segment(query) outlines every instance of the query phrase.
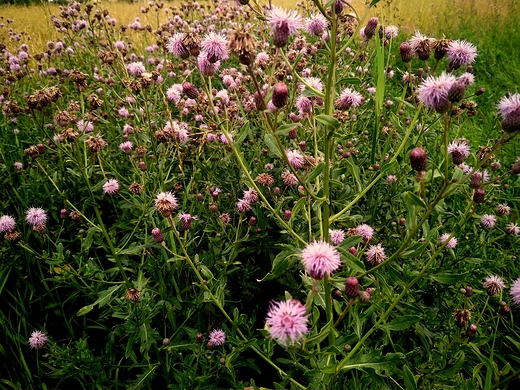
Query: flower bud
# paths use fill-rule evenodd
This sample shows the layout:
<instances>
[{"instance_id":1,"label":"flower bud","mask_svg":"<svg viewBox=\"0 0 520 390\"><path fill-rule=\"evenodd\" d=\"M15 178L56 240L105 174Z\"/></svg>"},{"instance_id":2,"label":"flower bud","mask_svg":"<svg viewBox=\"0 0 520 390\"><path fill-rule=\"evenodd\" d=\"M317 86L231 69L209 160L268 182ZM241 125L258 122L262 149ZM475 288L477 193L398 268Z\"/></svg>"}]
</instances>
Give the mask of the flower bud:
<instances>
[{"instance_id":1,"label":"flower bud","mask_svg":"<svg viewBox=\"0 0 520 390\"><path fill-rule=\"evenodd\" d=\"M377 17L374 17L370 18L366 25L364 29L364 34L366 38L367 39L368 39L372 38L375 34L375 32L379 23L379 21Z\"/></svg>"},{"instance_id":2,"label":"flower bud","mask_svg":"<svg viewBox=\"0 0 520 390\"><path fill-rule=\"evenodd\" d=\"M275 107L280 108L281 108L286 105L288 98L288 89L287 85L283 82L278 82L274 87L272 97L272 102Z\"/></svg>"},{"instance_id":3,"label":"flower bud","mask_svg":"<svg viewBox=\"0 0 520 390\"><path fill-rule=\"evenodd\" d=\"M285 210L284 213L284 217L283 215L284 220L289 221L292 215L292 214L291 210Z\"/></svg>"},{"instance_id":4,"label":"flower bud","mask_svg":"<svg viewBox=\"0 0 520 390\"><path fill-rule=\"evenodd\" d=\"M477 332L477 325L473 324L471 324L466 331L466 336L469 338L471 338L475 336Z\"/></svg>"},{"instance_id":5,"label":"flower bud","mask_svg":"<svg viewBox=\"0 0 520 390\"><path fill-rule=\"evenodd\" d=\"M358 252L356 248L354 247L350 247L349 249L349 253L356 257L358 256Z\"/></svg>"},{"instance_id":6,"label":"flower bud","mask_svg":"<svg viewBox=\"0 0 520 390\"><path fill-rule=\"evenodd\" d=\"M413 57L413 52L411 47L409 43L405 41L400 46L400 54L403 61L407 63L411 61Z\"/></svg>"},{"instance_id":7,"label":"flower bud","mask_svg":"<svg viewBox=\"0 0 520 390\"><path fill-rule=\"evenodd\" d=\"M273 38L273 44L277 47L281 47L285 46L288 42L289 38L289 27L287 21L283 21L275 28Z\"/></svg>"},{"instance_id":8,"label":"flower bud","mask_svg":"<svg viewBox=\"0 0 520 390\"><path fill-rule=\"evenodd\" d=\"M151 233L153 238L157 243L161 243L164 241L164 237L160 229L158 228L153 228Z\"/></svg>"},{"instance_id":9,"label":"flower bud","mask_svg":"<svg viewBox=\"0 0 520 390\"><path fill-rule=\"evenodd\" d=\"M474 194L473 197L473 201L478 204L484 202L485 196L485 191L482 189L477 189Z\"/></svg>"},{"instance_id":10,"label":"flower bud","mask_svg":"<svg viewBox=\"0 0 520 390\"><path fill-rule=\"evenodd\" d=\"M187 97L191 99L195 99L198 97L199 93L195 86L192 83L188 82L184 82L182 85L183 92L185 93Z\"/></svg>"},{"instance_id":11,"label":"flower bud","mask_svg":"<svg viewBox=\"0 0 520 390\"><path fill-rule=\"evenodd\" d=\"M448 92L448 100L452 102L458 102L462 100L464 96L466 88L465 84L462 82L456 82L454 83L453 83Z\"/></svg>"},{"instance_id":12,"label":"flower bud","mask_svg":"<svg viewBox=\"0 0 520 390\"><path fill-rule=\"evenodd\" d=\"M363 303L366 303L370 301L371 295L366 291L360 291L359 294L359 301Z\"/></svg>"},{"instance_id":13,"label":"flower bud","mask_svg":"<svg viewBox=\"0 0 520 390\"><path fill-rule=\"evenodd\" d=\"M465 294L467 297L471 297L473 294L473 288L469 285L465 287Z\"/></svg>"},{"instance_id":14,"label":"flower bud","mask_svg":"<svg viewBox=\"0 0 520 390\"><path fill-rule=\"evenodd\" d=\"M359 282L357 278L355 277L350 277L346 279L345 288L345 293L348 298L356 298L359 294Z\"/></svg>"},{"instance_id":15,"label":"flower bud","mask_svg":"<svg viewBox=\"0 0 520 390\"><path fill-rule=\"evenodd\" d=\"M418 171L423 171L426 169L427 163L427 159L425 150L419 147L415 147L410 153L410 164L413 170Z\"/></svg>"}]
</instances>

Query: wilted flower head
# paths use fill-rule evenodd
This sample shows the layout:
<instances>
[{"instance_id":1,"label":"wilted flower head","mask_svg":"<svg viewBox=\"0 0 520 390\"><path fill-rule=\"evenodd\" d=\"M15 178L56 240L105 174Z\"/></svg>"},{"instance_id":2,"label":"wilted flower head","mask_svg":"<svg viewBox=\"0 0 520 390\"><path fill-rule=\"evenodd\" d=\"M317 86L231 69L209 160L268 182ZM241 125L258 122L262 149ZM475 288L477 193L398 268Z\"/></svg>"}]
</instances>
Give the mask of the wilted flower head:
<instances>
[{"instance_id":1,"label":"wilted flower head","mask_svg":"<svg viewBox=\"0 0 520 390\"><path fill-rule=\"evenodd\" d=\"M298 184L299 182L297 177L292 173L288 171L284 171L281 176L285 185L289 186L293 186Z\"/></svg>"},{"instance_id":2,"label":"wilted flower head","mask_svg":"<svg viewBox=\"0 0 520 390\"><path fill-rule=\"evenodd\" d=\"M279 302L272 301L267 316L266 323L270 336L278 341L282 346L293 345L303 337L304 334L308 332L307 322L308 320L308 316L306 312L306 307L299 301L291 299L291 300Z\"/></svg>"},{"instance_id":3,"label":"wilted flower head","mask_svg":"<svg viewBox=\"0 0 520 390\"><path fill-rule=\"evenodd\" d=\"M120 187L120 186L117 180L115 179L109 179L103 186L103 192L109 195L113 195L117 193L119 191Z\"/></svg>"},{"instance_id":4,"label":"wilted flower head","mask_svg":"<svg viewBox=\"0 0 520 390\"><path fill-rule=\"evenodd\" d=\"M41 349L46 343L48 339L46 333L37 330L32 332L28 342L31 348L37 349Z\"/></svg>"},{"instance_id":5,"label":"wilted flower head","mask_svg":"<svg viewBox=\"0 0 520 390\"><path fill-rule=\"evenodd\" d=\"M410 46L414 54L420 59L424 61L428 59L431 52L432 45L435 41L435 39L426 36L420 33L417 29L414 36L410 40Z\"/></svg>"},{"instance_id":6,"label":"wilted flower head","mask_svg":"<svg viewBox=\"0 0 520 390\"><path fill-rule=\"evenodd\" d=\"M31 207L26 212L26 220L28 224L34 227L34 226L38 226L46 223L47 219L47 216L45 211L41 208L37 208Z\"/></svg>"},{"instance_id":7,"label":"wilted flower head","mask_svg":"<svg viewBox=\"0 0 520 390\"><path fill-rule=\"evenodd\" d=\"M456 80L456 78L443 72L439 77L431 76L431 75L419 85L417 92L420 102L424 104L425 107L431 108L439 112L445 112L449 107L450 103L448 97L448 93L451 87Z\"/></svg>"},{"instance_id":8,"label":"wilted flower head","mask_svg":"<svg viewBox=\"0 0 520 390\"><path fill-rule=\"evenodd\" d=\"M509 215L510 213L510 208L507 204L503 203L505 204L500 204L496 207L496 211L499 216Z\"/></svg>"},{"instance_id":9,"label":"wilted flower head","mask_svg":"<svg viewBox=\"0 0 520 390\"><path fill-rule=\"evenodd\" d=\"M0 218L0 233L3 233L8 232L14 230L16 224L14 218L8 215L2 215Z\"/></svg>"},{"instance_id":10,"label":"wilted flower head","mask_svg":"<svg viewBox=\"0 0 520 390\"><path fill-rule=\"evenodd\" d=\"M451 249L455 248L458 242L456 238L454 237L452 237L448 242L444 248ZM440 242L442 246L445 242L446 242L451 234L449 233L445 233L440 236Z\"/></svg>"},{"instance_id":11,"label":"wilted flower head","mask_svg":"<svg viewBox=\"0 0 520 390\"><path fill-rule=\"evenodd\" d=\"M469 42L462 40L456 40L450 42L446 50L447 55L450 62L449 65L450 69L457 69L464 65L467 65L472 63L477 55L477 51L476 47Z\"/></svg>"},{"instance_id":12,"label":"wilted flower head","mask_svg":"<svg viewBox=\"0 0 520 390\"><path fill-rule=\"evenodd\" d=\"M175 196L172 192L161 192L156 196L155 205L155 209L159 212L166 217L170 216L172 212L176 209L178 205L177 200Z\"/></svg>"},{"instance_id":13,"label":"wilted flower head","mask_svg":"<svg viewBox=\"0 0 520 390\"><path fill-rule=\"evenodd\" d=\"M223 330L219 329L214 329L214 330L210 332L209 338L209 342L216 346L219 346L224 344L226 340L226 334Z\"/></svg>"},{"instance_id":14,"label":"wilted flower head","mask_svg":"<svg viewBox=\"0 0 520 390\"><path fill-rule=\"evenodd\" d=\"M514 303L519 304L520 304L520 278L516 279L511 286L510 291L510 295L511 295L514 302Z\"/></svg>"},{"instance_id":15,"label":"wilted flower head","mask_svg":"<svg viewBox=\"0 0 520 390\"><path fill-rule=\"evenodd\" d=\"M250 188L246 191L244 191L244 196L243 198L250 203L256 203L258 200L258 194L256 190L252 188Z\"/></svg>"},{"instance_id":16,"label":"wilted flower head","mask_svg":"<svg viewBox=\"0 0 520 390\"><path fill-rule=\"evenodd\" d=\"M385 250L380 243L376 245L371 245L367 251L366 253L367 259L368 262L375 266L383 262L386 258Z\"/></svg>"},{"instance_id":17,"label":"wilted flower head","mask_svg":"<svg viewBox=\"0 0 520 390\"><path fill-rule=\"evenodd\" d=\"M517 236L520 234L520 227L515 223L510 223L505 226L505 229L506 233L510 235Z\"/></svg>"},{"instance_id":18,"label":"wilted flower head","mask_svg":"<svg viewBox=\"0 0 520 390\"><path fill-rule=\"evenodd\" d=\"M487 290L488 295L492 296L501 293L503 289L505 286L503 279L497 276L493 275L492 275L487 278L484 279L483 284L484 288L488 289Z\"/></svg>"},{"instance_id":19,"label":"wilted flower head","mask_svg":"<svg viewBox=\"0 0 520 390\"><path fill-rule=\"evenodd\" d=\"M314 241L305 247L302 252L302 262L307 273L316 279L322 279L326 275L330 275L340 266L341 262L340 254L335 247L324 241Z\"/></svg>"}]
</instances>

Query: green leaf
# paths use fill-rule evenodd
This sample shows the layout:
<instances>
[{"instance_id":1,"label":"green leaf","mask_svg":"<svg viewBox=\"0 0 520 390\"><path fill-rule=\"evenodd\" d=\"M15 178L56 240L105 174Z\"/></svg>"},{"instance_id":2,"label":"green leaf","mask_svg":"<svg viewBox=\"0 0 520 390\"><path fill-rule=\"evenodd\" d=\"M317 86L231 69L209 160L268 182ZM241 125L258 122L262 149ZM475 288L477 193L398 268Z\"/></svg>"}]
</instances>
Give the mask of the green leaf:
<instances>
[{"instance_id":1,"label":"green leaf","mask_svg":"<svg viewBox=\"0 0 520 390\"><path fill-rule=\"evenodd\" d=\"M370 7L374 6L375 5L381 1L382 0L372 0L371 4L370 2Z\"/></svg>"},{"instance_id":2,"label":"green leaf","mask_svg":"<svg viewBox=\"0 0 520 390\"><path fill-rule=\"evenodd\" d=\"M325 164L323 161L316 166L316 168L305 178L305 182L308 183L314 179L323 171Z\"/></svg>"},{"instance_id":3,"label":"green leaf","mask_svg":"<svg viewBox=\"0 0 520 390\"><path fill-rule=\"evenodd\" d=\"M397 318L388 323L381 326L383 328L389 330L397 331L406 329L415 324L420 320L420 316L416 315L406 315Z\"/></svg>"},{"instance_id":4,"label":"green leaf","mask_svg":"<svg viewBox=\"0 0 520 390\"><path fill-rule=\"evenodd\" d=\"M145 321L140 327L140 340L141 338L140 351L142 353L148 351L152 344L155 343L156 338L159 338L159 333L151 328L149 323Z\"/></svg>"},{"instance_id":5,"label":"green leaf","mask_svg":"<svg viewBox=\"0 0 520 390\"><path fill-rule=\"evenodd\" d=\"M294 248L290 250L285 250L279 253L275 258L273 262L271 271L262 279L256 281L260 282L264 281L271 280L279 276L287 270L291 264L289 260L295 253Z\"/></svg>"},{"instance_id":6,"label":"green leaf","mask_svg":"<svg viewBox=\"0 0 520 390\"><path fill-rule=\"evenodd\" d=\"M280 135L287 136L290 131L299 127L299 123L293 123L289 124L285 124L280 126L276 129L275 134Z\"/></svg>"},{"instance_id":7,"label":"green leaf","mask_svg":"<svg viewBox=\"0 0 520 390\"><path fill-rule=\"evenodd\" d=\"M389 375L394 372L404 357L403 353L389 353L383 356L381 350L375 350L365 354L356 354L349 359L347 363L341 367L341 371L356 370L363 370L369 368L374 370L379 375ZM322 372L329 373L334 373L334 367L330 368L324 368Z\"/></svg>"},{"instance_id":8,"label":"green leaf","mask_svg":"<svg viewBox=\"0 0 520 390\"><path fill-rule=\"evenodd\" d=\"M440 273L433 275L431 275L431 278L439 283L444 284L452 284L460 281L466 278L468 274L468 272L464 272L466 273Z\"/></svg>"},{"instance_id":9,"label":"green leaf","mask_svg":"<svg viewBox=\"0 0 520 390\"><path fill-rule=\"evenodd\" d=\"M238 136L235 141L235 144L238 145L242 143L250 132L250 122L248 121L246 121L242 127Z\"/></svg>"},{"instance_id":10,"label":"green leaf","mask_svg":"<svg viewBox=\"0 0 520 390\"><path fill-rule=\"evenodd\" d=\"M336 130L341 126L341 123L335 118L331 116L323 114L319 114L321 115L316 116L316 120L324 125L329 128Z\"/></svg>"},{"instance_id":11,"label":"green leaf","mask_svg":"<svg viewBox=\"0 0 520 390\"><path fill-rule=\"evenodd\" d=\"M86 306L78 310L77 315L78 316L82 316L88 313L93 309L95 305L99 305L99 307L101 307L108 303L112 298L113 294L123 285L119 284L111 287L106 290L102 291L99 293L99 297L93 304L89 305Z\"/></svg>"},{"instance_id":12,"label":"green leaf","mask_svg":"<svg viewBox=\"0 0 520 390\"><path fill-rule=\"evenodd\" d=\"M77 315L78 316L82 316L87 314L93 309L95 305L93 304L85 306L78 310Z\"/></svg>"},{"instance_id":13,"label":"green leaf","mask_svg":"<svg viewBox=\"0 0 520 390\"><path fill-rule=\"evenodd\" d=\"M403 369L403 376L405 387L408 390L417 390L417 383L415 378L412 372L408 366L404 364Z\"/></svg>"},{"instance_id":14,"label":"green leaf","mask_svg":"<svg viewBox=\"0 0 520 390\"><path fill-rule=\"evenodd\" d=\"M465 359L465 355L464 352L460 351L459 356L453 366L445 370L436 373L435 375L439 377L448 378L452 377L454 375L459 372L464 363Z\"/></svg>"},{"instance_id":15,"label":"green leaf","mask_svg":"<svg viewBox=\"0 0 520 390\"><path fill-rule=\"evenodd\" d=\"M268 148L271 154L273 154L278 157L282 159L282 155L281 153L278 149L274 136L271 134L265 134L264 137L264 141Z\"/></svg>"},{"instance_id":16,"label":"green leaf","mask_svg":"<svg viewBox=\"0 0 520 390\"><path fill-rule=\"evenodd\" d=\"M362 83L361 79L356 77L347 77L340 80L335 84L339 85L342 84L346 84L357 85Z\"/></svg>"},{"instance_id":17,"label":"green leaf","mask_svg":"<svg viewBox=\"0 0 520 390\"><path fill-rule=\"evenodd\" d=\"M305 340L305 346L310 346L321 343L329 334L334 329L333 326L333 321L331 320L322 328L318 334Z\"/></svg>"},{"instance_id":18,"label":"green leaf","mask_svg":"<svg viewBox=\"0 0 520 390\"><path fill-rule=\"evenodd\" d=\"M426 206L422 200L416 195L409 191L406 191L403 196L403 200L410 205L426 208Z\"/></svg>"}]
</instances>

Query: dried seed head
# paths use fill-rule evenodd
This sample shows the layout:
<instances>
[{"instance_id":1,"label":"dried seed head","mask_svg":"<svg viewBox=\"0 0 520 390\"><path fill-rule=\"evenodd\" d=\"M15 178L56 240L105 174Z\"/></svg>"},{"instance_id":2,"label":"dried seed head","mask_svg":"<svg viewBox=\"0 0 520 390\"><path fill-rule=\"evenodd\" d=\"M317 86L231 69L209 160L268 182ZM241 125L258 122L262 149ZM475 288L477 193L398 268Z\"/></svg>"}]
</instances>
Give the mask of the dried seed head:
<instances>
[{"instance_id":1,"label":"dried seed head","mask_svg":"<svg viewBox=\"0 0 520 390\"><path fill-rule=\"evenodd\" d=\"M471 311L464 309L465 310L457 309L453 312L453 315L455 322L458 327L464 327L467 322L471 319Z\"/></svg>"},{"instance_id":2,"label":"dried seed head","mask_svg":"<svg viewBox=\"0 0 520 390\"><path fill-rule=\"evenodd\" d=\"M129 191L134 194L136 195L140 195L143 189L142 185L139 184L135 182L133 182L129 187Z\"/></svg>"},{"instance_id":3,"label":"dried seed head","mask_svg":"<svg viewBox=\"0 0 520 390\"><path fill-rule=\"evenodd\" d=\"M274 184L274 180L273 176L267 173L262 173L257 176L256 180L260 186L268 187Z\"/></svg>"},{"instance_id":4,"label":"dried seed head","mask_svg":"<svg viewBox=\"0 0 520 390\"><path fill-rule=\"evenodd\" d=\"M105 147L106 147L107 143L100 135L96 136L92 136L87 139L87 145L91 152L96 153L94 152L98 152L101 150Z\"/></svg>"},{"instance_id":5,"label":"dried seed head","mask_svg":"<svg viewBox=\"0 0 520 390\"><path fill-rule=\"evenodd\" d=\"M140 301L140 291L134 288L130 288L127 292L126 295L127 299L135 303L139 303Z\"/></svg>"},{"instance_id":6,"label":"dried seed head","mask_svg":"<svg viewBox=\"0 0 520 390\"><path fill-rule=\"evenodd\" d=\"M74 141L79 137L79 133L72 128L67 128L62 131L61 134L62 137L69 142L73 142Z\"/></svg>"},{"instance_id":7,"label":"dried seed head","mask_svg":"<svg viewBox=\"0 0 520 390\"><path fill-rule=\"evenodd\" d=\"M251 63L255 60L256 56L256 44L254 38L248 31L240 30L236 30L232 32L229 42L229 49L231 53L237 55L239 59L239 62L247 66L251 65Z\"/></svg>"}]
</instances>

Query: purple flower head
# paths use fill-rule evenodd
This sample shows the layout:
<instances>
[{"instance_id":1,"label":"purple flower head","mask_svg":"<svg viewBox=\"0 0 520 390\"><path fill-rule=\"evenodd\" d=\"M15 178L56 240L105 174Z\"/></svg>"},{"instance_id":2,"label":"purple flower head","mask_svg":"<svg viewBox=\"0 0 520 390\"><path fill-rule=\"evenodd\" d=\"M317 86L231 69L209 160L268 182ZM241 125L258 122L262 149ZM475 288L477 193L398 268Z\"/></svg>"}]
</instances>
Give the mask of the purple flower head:
<instances>
[{"instance_id":1,"label":"purple flower head","mask_svg":"<svg viewBox=\"0 0 520 390\"><path fill-rule=\"evenodd\" d=\"M168 100L168 101L177 103L181 99L183 91L183 88L181 84L175 84L166 90L166 96Z\"/></svg>"},{"instance_id":2,"label":"purple flower head","mask_svg":"<svg viewBox=\"0 0 520 390\"><path fill-rule=\"evenodd\" d=\"M336 100L335 104L338 109L345 110L349 109L351 107L357 107L363 104L364 98L360 93L355 91L350 88L345 88L341 93L337 100Z\"/></svg>"},{"instance_id":3,"label":"purple flower head","mask_svg":"<svg viewBox=\"0 0 520 390\"><path fill-rule=\"evenodd\" d=\"M313 106L311 100L307 97L302 95L297 98L296 103L296 107L301 115L312 112Z\"/></svg>"},{"instance_id":4,"label":"purple flower head","mask_svg":"<svg viewBox=\"0 0 520 390\"><path fill-rule=\"evenodd\" d=\"M250 203L256 203L258 200L258 194L256 190L252 188L250 188L246 191L244 191L244 200L245 200Z\"/></svg>"},{"instance_id":5,"label":"purple flower head","mask_svg":"<svg viewBox=\"0 0 520 390\"><path fill-rule=\"evenodd\" d=\"M112 195L113 195L119 192L120 186L117 180L115 179L109 179L103 186L103 190L105 194Z\"/></svg>"},{"instance_id":6,"label":"purple flower head","mask_svg":"<svg viewBox=\"0 0 520 390\"><path fill-rule=\"evenodd\" d=\"M454 237L452 237L448 242L445 247L445 248L450 249L452 249L456 247L458 243L457 239ZM451 234L449 233L445 233L440 236L440 244L442 245L447 241Z\"/></svg>"},{"instance_id":7,"label":"purple flower head","mask_svg":"<svg viewBox=\"0 0 520 390\"><path fill-rule=\"evenodd\" d=\"M312 88L319 92L323 92L323 83L321 79L317 77L308 77L304 78L305 83L311 87ZM301 83L301 88L300 86L301 91L305 90L306 86L307 85L302 84Z\"/></svg>"},{"instance_id":8,"label":"purple flower head","mask_svg":"<svg viewBox=\"0 0 520 390\"><path fill-rule=\"evenodd\" d=\"M355 228L355 232L357 236L358 235L362 236L364 241L367 242L371 241L372 238L374 233L374 229L370 226L366 224L361 224Z\"/></svg>"},{"instance_id":9,"label":"purple flower head","mask_svg":"<svg viewBox=\"0 0 520 390\"><path fill-rule=\"evenodd\" d=\"M316 279L321 279L326 275L330 275L340 266L341 262L340 254L335 247L324 241L314 241L305 247L302 252L302 262L307 273Z\"/></svg>"},{"instance_id":10,"label":"purple flower head","mask_svg":"<svg viewBox=\"0 0 520 390\"><path fill-rule=\"evenodd\" d=\"M497 107L501 116L505 119L510 115L520 110L520 93L511 94L511 92L508 97L504 96L500 101Z\"/></svg>"},{"instance_id":11,"label":"purple flower head","mask_svg":"<svg viewBox=\"0 0 520 390\"><path fill-rule=\"evenodd\" d=\"M170 216L172 211L178 207L178 203L175 195L171 192L161 192L156 196L155 205L155 209L159 212L166 217Z\"/></svg>"},{"instance_id":12,"label":"purple flower head","mask_svg":"<svg viewBox=\"0 0 520 390\"><path fill-rule=\"evenodd\" d=\"M114 47L118 50L120 51L124 50L126 45L125 44L123 41L117 41L115 42L114 43Z\"/></svg>"},{"instance_id":13,"label":"purple flower head","mask_svg":"<svg viewBox=\"0 0 520 390\"><path fill-rule=\"evenodd\" d=\"M505 226L505 232L510 235L517 236L520 234L520 227L515 223L510 223Z\"/></svg>"},{"instance_id":14,"label":"purple flower head","mask_svg":"<svg viewBox=\"0 0 520 390\"><path fill-rule=\"evenodd\" d=\"M217 71L220 66L220 61L215 61L217 62L213 63L209 61L205 52L201 52L197 58L197 63L199 68L201 72L204 76L213 76Z\"/></svg>"},{"instance_id":15,"label":"purple flower head","mask_svg":"<svg viewBox=\"0 0 520 390\"><path fill-rule=\"evenodd\" d=\"M308 325L307 327L308 315L306 312L306 308L300 301L290 299L292 300L278 302L272 301L267 316L266 323L270 336L278 341L282 346L294 345L294 343L302 339L303 335L308 332Z\"/></svg>"},{"instance_id":16,"label":"purple flower head","mask_svg":"<svg viewBox=\"0 0 520 390\"><path fill-rule=\"evenodd\" d=\"M302 26L302 19L300 15L294 10L286 10L279 7L273 6L267 13L267 22L270 26L273 32L278 29L286 27L289 35L295 34Z\"/></svg>"},{"instance_id":17,"label":"purple flower head","mask_svg":"<svg viewBox=\"0 0 520 390\"><path fill-rule=\"evenodd\" d=\"M210 332L209 338L209 342L213 344L215 346L219 346L224 344L226 340L226 334L223 330L219 329L215 329Z\"/></svg>"},{"instance_id":18,"label":"purple flower head","mask_svg":"<svg viewBox=\"0 0 520 390\"><path fill-rule=\"evenodd\" d=\"M92 122L81 119L76 122L76 126L78 127L78 130L87 133L91 132L94 130L94 126Z\"/></svg>"},{"instance_id":19,"label":"purple flower head","mask_svg":"<svg viewBox=\"0 0 520 390\"><path fill-rule=\"evenodd\" d=\"M306 21L305 25L305 29L310 35L320 36L324 33L327 26L327 20L321 13L317 13L310 16Z\"/></svg>"},{"instance_id":20,"label":"purple flower head","mask_svg":"<svg viewBox=\"0 0 520 390\"><path fill-rule=\"evenodd\" d=\"M459 165L463 163L470 154L470 146L466 140L458 140L449 143L448 148L448 152L452 157L454 164Z\"/></svg>"},{"instance_id":21,"label":"purple flower head","mask_svg":"<svg viewBox=\"0 0 520 390\"><path fill-rule=\"evenodd\" d=\"M8 215L2 215L0 218L0 233L4 233L9 232L15 229L15 225L16 225L14 218Z\"/></svg>"},{"instance_id":22,"label":"purple flower head","mask_svg":"<svg viewBox=\"0 0 520 390\"><path fill-rule=\"evenodd\" d=\"M28 224L34 227L34 226L38 226L46 223L47 219L47 216L45 211L41 208L37 208L31 207L26 212L26 220Z\"/></svg>"},{"instance_id":23,"label":"purple flower head","mask_svg":"<svg viewBox=\"0 0 520 390\"><path fill-rule=\"evenodd\" d=\"M447 55L450 62L449 65L451 69L457 69L464 65L467 65L472 63L477 55L477 50L475 46L469 42L462 40L454 40L456 41L451 41L446 50Z\"/></svg>"},{"instance_id":24,"label":"purple flower head","mask_svg":"<svg viewBox=\"0 0 520 390\"><path fill-rule=\"evenodd\" d=\"M192 220L194 220L199 219L195 216L191 216L190 214L186 213L182 213L178 215L178 217L181 222L181 226L184 230L188 230L191 228L192 224Z\"/></svg>"},{"instance_id":25,"label":"purple flower head","mask_svg":"<svg viewBox=\"0 0 520 390\"><path fill-rule=\"evenodd\" d=\"M297 150L285 150L289 162L295 169L299 169L303 167L305 163L305 159L303 155Z\"/></svg>"},{"instance_id":26,"label":"purple flower head","mask_svg":"<svg viewBox=\"0 0 520 390\"><path fill-rule=\"evenodd\" d=\"M386 39L392 39L397 37L399 31L397 26L391 25L385 26L384 31L384 32Z\"/></svg>"},{"instance_id":27,"label":"purple flower head","mask_svg":"<svg viewBox=\"0 0 520 390\"><path fill-rule=\"evenodd\" d=\"M168 52L176 56L185 57L189 56L189 52L185 45L183 43L184 33L182 32L178 32L168 39L166 46L165 46Z\"/></svg>"},{"instance_id":28,"label":"purple flower head","mask_svg":"<svg viewBox=\"0 0 520 390\"><path fill-rule=\"evenodd\" d=\"M125 153L130 154L132 150L133 146L133 143L130 141L125 141L119 145L119 149L123 150Z\"/></svg>"},{"instance_id":29,"label":"purple flower head","mask_svg":"<svg viewBox=\"0 0 520 390\"><path fill-rule=\"evenodd\" d=\"M519 304L520 304L520 278L516 279L511 286L510 291L510 295L511 295L514 302L514 303Z\"/></svg>"},{"instance_id":30,"label":"purple flower head","mask_svg":"<svg viewBox=\"0 0 520 390\"><path fill-rule=\"evenodd\" d=\"M484 214L481 219L480 221L481 225L487 228L493 228L497 220L495 216L493 215L488 214Z\"/></svg>"},{"instance_id":31,"label":"purple flower head","mask_svg":"<svg viewBox=\"0 0 520 390\"><path fill-rule=\"evenodd\" d=\"M371 245L367 251L366 253L367 259L368 262L375 266L383 262L386 258L385 250L380 243L376 245Z\"/></svg>"},{"instance_id":32,"label":"purple flower head","mask_svg":"<svg viewBox=\"0 0 520 390\"><path fill-rule=\"evenodd\" d=\"M240 213L244 213L251 210L251 207L250 202L249 202L245 199L240 199L237 203L237 208Z\"/></svg>"},{"instance_id":33,"label":"purple flower head","mask_svg":"<svg viewBox=\"0 0 520 390\"><path fill-rule=\"evenodd\" d=\"M453 84L456 80L456 78L443 72L439 77L432 76L428 76L428 78L419 85L417 92L420 102L424 104L425 107L431 108L439 112L442 112L449 108L448 92Z\"/></svg>"},{"instance_id":34,"label":"purple flower head","mask_svg":"<svg viewBox=\"0 0 520 390\"><path fill-rule=\"evenodd\" d=\"M290 186L294 186L298 184L299 183L297 177L292 173L288 171L284 171L281 176L282 176L282 179L285 185Z\"/></svg>"},{"instance_id":35,"label":"purple flower head","mask_svg":"<svg viewBox=\"0 0 520 390\"><path fill-rule=\"evenodd\" d=\"M28 342L31 348L37 349L41 349L46 343L48 339L47 334L41 331L33 331L30 338L29 338Z\"/></svg>"},{"instance_id":36,"label":"purple flower head","mask_svg":"<svg viewBox=\"0 0 520 390\"><path fill-rule=\"evenodd\" d=\"M128 73L132 75L139 76L146 72L146 69L143 63L139 61L140 62L133 62L129 64L126 66Z\"/></svg>"},{"instance_id":37,"label":"purple flower head","mask_svg":"<svg viewBox=\"0 0 520 390\"><path fill-rule=\"evenodd\" d=\"M214 32L209 32L202 40L200 45L201 45L202 50L206 55L211 64L221 60L225 60L229 58L228 46L228 42L227 37L221 34Z\"/></svg>"},{"instance_id":38,"label":"purple flower head","mask_svg":"<svg viewBox=\"0 0 520 390\"><path fill-rule=\"evenodd\" d=\"M330 231L329 229L330 238L332 243L337 246L341 244L344 241L345 237L345 232L341 229L331 229Z\"/></svg>"},{"instance_id":39,"label":"purple flower head","mask_svg":"<svg viewBox=\"0 0 520 390\"><path fill-rule=\"evenodd\" d=\"M458 77L458 81L463 83L466 87L473 85L474 83L475 78L473 74L471 73L466 72L464 73Z\"/></svg>"}]
</instances>

